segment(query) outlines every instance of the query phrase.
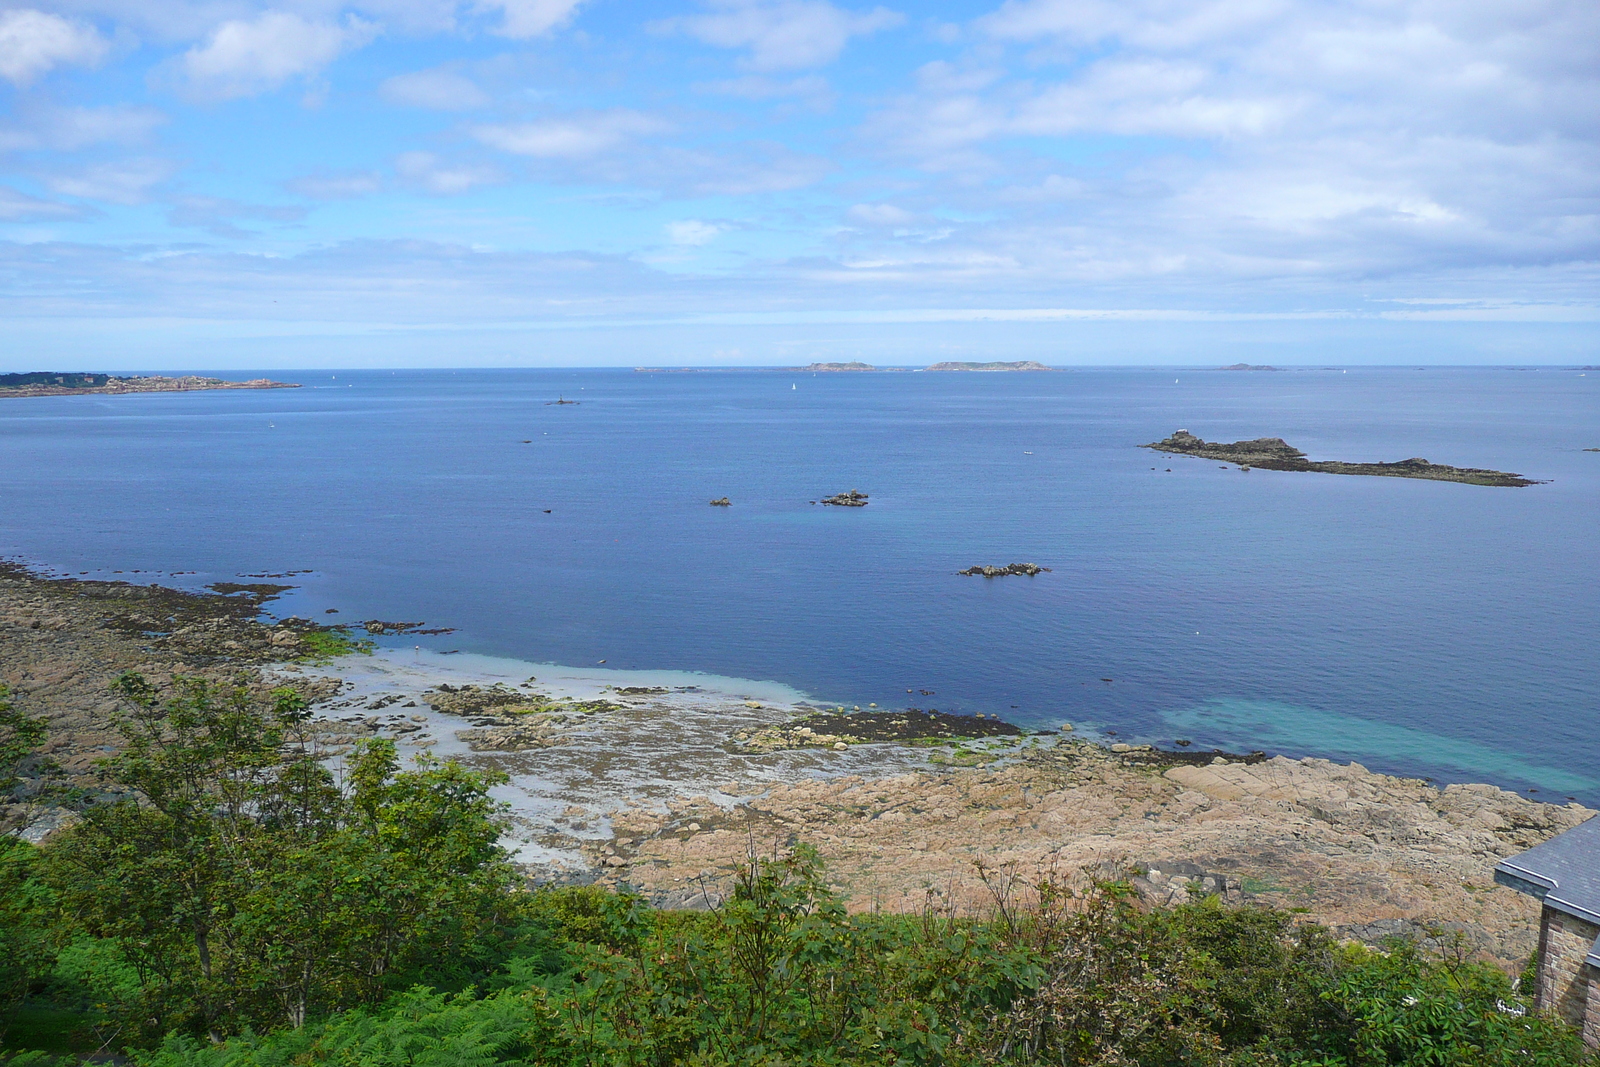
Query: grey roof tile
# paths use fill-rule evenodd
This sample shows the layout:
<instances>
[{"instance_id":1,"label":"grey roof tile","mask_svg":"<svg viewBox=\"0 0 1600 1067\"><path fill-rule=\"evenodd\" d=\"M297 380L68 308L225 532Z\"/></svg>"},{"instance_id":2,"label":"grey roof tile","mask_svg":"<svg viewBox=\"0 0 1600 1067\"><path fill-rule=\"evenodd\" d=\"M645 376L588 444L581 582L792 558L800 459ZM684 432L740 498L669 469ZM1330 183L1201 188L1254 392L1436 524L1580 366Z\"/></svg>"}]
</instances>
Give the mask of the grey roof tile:
<instances>
[{"instance_id":1,"label":"grey roof tile","mask_svg":"<svg viewBox=\"0 0 1600 1067\"><path fill-rule=\"evenodd\" d=\"M1593 818L1523 853L1500 862L1495 869L1495 881L1540 898L1549 906L1600 925L1600 817ZM1600 942L1590 960L1600 967Z\"/></svg>"}]
</instances>

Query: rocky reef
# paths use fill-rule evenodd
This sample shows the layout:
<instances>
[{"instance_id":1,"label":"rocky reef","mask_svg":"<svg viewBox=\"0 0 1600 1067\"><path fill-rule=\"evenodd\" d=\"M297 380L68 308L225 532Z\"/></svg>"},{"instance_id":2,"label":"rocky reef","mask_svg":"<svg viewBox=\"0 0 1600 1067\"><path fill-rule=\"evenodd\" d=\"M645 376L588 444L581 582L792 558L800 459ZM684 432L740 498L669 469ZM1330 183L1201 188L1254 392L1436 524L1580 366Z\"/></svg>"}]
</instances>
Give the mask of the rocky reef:
<instances>
[{"instance_id":1,"label":"rocky reef","mask_svg":"<svg viewBox=\"0 0 1600 1067\"><path fill-rule=\"evenodd\" d=\"M868 502L868 495L853 489L846 493L840 493L830 497L822 498L820 504L847 507L865 507Z\"/></svg>"},{"instance_id":2,"label":"rocky reef","mask_svg":"<svg viewBox=\"0 0 1600 1067\"><path fill-rule=\"evenodd\" d=\"M731 506L731 500L727 497L710 500L710 506L719 507L727 507Z\"/></svg>"},{"instance_id":3,"label":"rocky reef","mask_svg":"<svg viewBox=\"0 0 1600 1067\"><path fill-rule=\"evenodd\" d=\"M327 627L293 617L275 621L263 616L264 606L289 586L261 583L216 583L210 592L191 592L153 584L43 576L16 562L0 561L0 683L8 687L19 710L46 719L48 735L41 755L57 765L67 786L95 789L95 762L120 741L109 720L119 706L110 685L123 671L137 671L159 685L178 674L262 690L290 683L312 702L331 698L341 686L336 680L304 676L268 680L259 668L284 661L318 662L341 651L358 651L362 646L339 627ZM0 828L20 816L8 797L0 797ZM22 795L26 795L43 772L43 762L25 768Z\"/></svg>"},{"instance_id":4,"label":"rocky reef","mask_svg":"<svg viewBox=\"0 0 1600 1067\"><path fill-rule=\"evenodd\" d=\"M1230 443L1208 442L1180 428L1166 439L1141 446L1156 450L1235 464L1245 471L1253 467L1267 470L1316 472L1334 474L1399 477L1456 482L1483 486L1522 487L1541 483L1517 474L1478 468L1464 468L1432 463L1422 458L1411 458L1394 462L1358 463L1335 461L1308 461L1303 452L1279 438L1261 438Z\"/></svg>"},{"instance_id":5,"label":"rocky reef","mask_svg":"<svg viewBox=\"0 0 1600 1067\"><path fill-rule=\"evenodd\" d=\"M974 566L955 573L966 576L980 576L991 578L1014 575L1031 576L1052 570L1032 563L1014 563L1002 567L988 566Z\"/></svg>"},{"instance_id":6,"label":"rocky reef","mask_svg":"<svg viewBox=\"0 0 1600 1067\"><path fill-rule=\"evenodd\" d=\"M993 361L987 362L953 361L940 362L925 368L929 371L1001 372L1036 371L1049 371L1053 369L1037 361L1026 360L1009 362Z\"/></svg>"},{"instance_id":7,"label":"rocky reef","mask_svg":"<svg viewBox=\"0 0 1600 1067\"><path fill-rule=\"evenodd\" d=\"M106 374L81 372L31 372L0 375L0 397L12 397L188 391L230 389L299 388L298 383L284 383L262 378L241 382L198 376L139 376L119 377Z\"/></svg>"}]
</instances>

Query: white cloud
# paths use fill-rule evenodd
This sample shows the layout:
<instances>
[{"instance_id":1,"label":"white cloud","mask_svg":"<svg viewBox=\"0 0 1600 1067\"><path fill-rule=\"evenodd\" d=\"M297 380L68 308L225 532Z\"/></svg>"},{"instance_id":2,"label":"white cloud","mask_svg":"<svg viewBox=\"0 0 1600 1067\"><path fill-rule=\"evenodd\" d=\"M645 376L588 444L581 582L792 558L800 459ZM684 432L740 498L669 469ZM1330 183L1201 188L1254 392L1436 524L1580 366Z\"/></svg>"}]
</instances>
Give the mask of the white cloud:
<instances>
[{"instance_id":1,"label":"white cloud","mask_svg":"<svg viewBox=\"0 0 1600 1067\"><path fill-rule=\"evenodd\" d=\"M346 199L372 194L384 187L380 176L372 172L358 171L332 174L322 173L303 176L286 182L285 186L289 191L314 199L323 200Z\"/></svg>"},{"instance_id":2,"label":"white cloud","mask_svg":"<svg viewBox=\"0 0 1600 1067\"><path fill-rule=\"evenodd\" d=\"M182 68L195 95L207 98L233 98L258 94L278 87L293 78L315 75L345 51L368 43L376 31L373 25L351 18L344 25L309 20L293 12L267 11L252 20L231 20L218 27L204 44L193 47L182 58Z\"/></svg>"},{"instance_id":3,"label":"white cloud","mask_svg":"<svg viewBox=\"0 0 1600 1067\"><path fill-rule=\"evenodd\" d=\"M7 186L0 186L0 221L19 222L77 218L84 214L83 208L34 197Z\"/></svg>"},{"instance_id":4,"label":"white cloud","mask_svg":"<svg viewBox=\"0 0 1600 1067\"><path fill-rule=\"evenodd\" d=\"M489 97L477 84L456 72L445 69L432 69L396 75L385 80L379 87L381 95L392 103L435 110L468 110L483 107L491 102Z\"/></svg>"},{"instance_id":5,"label":"white cloud","mask_svg":"<svg viewBox=\"0 0 1600 1067\"><path fill-rule=\"evenodd\" d=\"M688 219L668 223L665 228L670 241L676 245L692 247L705 246L725 230L723 226L694 219Z\"/></svg>"},{"instance_id":6,"label":"white cloud","mask_svg":"<svg viewBox=\"0 0 1600 1067\"><path fill-rule=\"evenodd\" d=\"M492 10L502 10L504 17L501 28L497 31L500 35L516 39L528 39L546 34L570 21L584 0L488 0L481 7Z\"/></svg>"},{"instance_id":7,"label":"white cloud","mask_svg":"<svg viewBox=\"0 0 1600 1067\"><path fill-rule=\"evenodd\" d=\"M877 227L906 225L914 221L915 216L901 208L890 204L872 204L860 203L849 208L848 216L852 222L862 225Z\"/></svg>"},{"instance_id":8,"label":"white cloud","mask_svg":"<svg viewBox=\"0 0 1600 1067\"><path fill-rule=\"evenodd\" d=\"M265 205L249 204L225 198L189 195L177 198L168 214L168 220L173 226L201 228L217 236L236 239L255 235L235 225L235 220L258 220L285 223L299 221L305 217L307 209L293 205Z\"/></svg>"},{"instance_id":9,"label":"white cloud","mask_svg":"<svg viewBox=\"0 0 1600 1067\"><path fill-rule=\"evenodd\" d=\"M437 195L457 195L480 186L499 183L505 177L494 167L459 163L447 163L431 152L413 151L397 155L395 162L396 173L406 185Z\"/></svg>"},{"instance_id":10,"label":"white cloud","mask_svg":"<svg viewBox=\"0 0 1600 1067\"><path fill-rule=\"evenodd\" d=\"M105 107L43 107L24 110L22 122L12 126L0 127L0 151L39 150L72 151L100 144L137 144L146 141L153 130L167 121L167 116L156 109L126 105L113 105Z\"/></svg>"},{"instance_id":11,"label":"white cloud","mask_svg":"<svg viewBox=\"0 0 1600 1067\"><path fill-rule=\"evenodd\" d=\"M151 158L138 158L96 164L75 172L47 174L43 180L55 192L73 197L127 205L140 204L148 200L151 189L171 176L176 169L169 161Z\"/></svg>"},{"instance_id":12,"label":"white cloud","mask_svg":"<svg viewBox=\"0 0 1600 1067\"><path fill-rule=\"evenodd\" d=\"M866 35L903 24L905 16L879 6L865 13L842 9L824 0L710 0L711 13L656 22L652 28L667 32L683 32L707 44L730 49L748 49L747 67L763 71L810 68L828 64L838 57L852 37Z\"/></svg>"},{"instance_id":13,"label":"white cloud","mask_svg":"<svg viewBox=\"0 0 1600 1067\"><path fill-rule=\"evenodd\" d=\"M635 111L615 109L610 111L527 122L478 126L471 131L484 144L509 153L542 159L580 159L594 156L615 148L636 137L665 131L669 128L665 123Z\"/></svg>"},{"instance_id":14,"label":"white cloud","mask_svg":"<svg viewBox=\"0 0 1600 1067\"><path fill-rule=\"evenodd\" d=\"M56 66L66 65L92 66L104 58L110 45L93 26L32 9L14 9L0 12L0 75L19 86L27 85Z\"/></svg>"},{"instance_id":15,"label":"white cloud","mask_svg":"<svg viewBox=\"0 0 1600 1067\"><path fill-rule=\"evenodd\" d=\"M824 77L813 75L803 76L786 80L779 80L757 75L749 75L744 77L700 83L695 86L696 90L752 100L760 100L790 98L804 98L815 101L831 102L833 93L828 81Z\"/></svg>"}]
</instances>

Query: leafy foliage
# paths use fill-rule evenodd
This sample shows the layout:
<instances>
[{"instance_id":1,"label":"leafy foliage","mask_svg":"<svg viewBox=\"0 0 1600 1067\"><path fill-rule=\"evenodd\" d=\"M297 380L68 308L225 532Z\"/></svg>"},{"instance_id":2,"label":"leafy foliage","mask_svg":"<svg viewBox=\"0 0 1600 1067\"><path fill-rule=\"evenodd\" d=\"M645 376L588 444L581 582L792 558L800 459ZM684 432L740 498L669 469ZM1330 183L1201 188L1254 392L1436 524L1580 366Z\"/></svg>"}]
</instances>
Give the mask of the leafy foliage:
<instances>
[{"instance_id":1,"label":"leafy foliage","mask_svg":"<svg viewBox=\"0 0 1600 1067\"><path fill-rule=\"evenodd\" d=\"M307 709L296 695L179 679L167 694L130 674L121 679L123 751L104 762L110 791L42 849L0 838L0 972L13 996L34 992L32 1051L0 1062L55 1067L68 1046L84 1053L122 1048L141 1067L488 1067L971 1067L1009 1064L1135 1067L1600 1067L1569 1026L1535 1013L1503 974L1457 950L1434 957L1403 941L1382 952L1336 942L1327 931L1282 912L1199 899L1171 909L1144 909L1125 882L982 871L994 895L991 914L965 917L930 905L921 916L850 914L810 847L748 857L720 906L703 912L654 910L635 893L580 886L525 891L496 842L502 827L488 776L429 758L403 768L391 743L371 742L351 754L342 777L329 771L301 728Z\"/></svg>"},{"instance_id":2,"label":"leafy foliage","mask_svg":"<svg viewBox=\"0 0 1600 1067\"><path fill-rule=\"evenodd\" d=\"M225 687L183 678L165 699L142 677L127 674L117 684L128 710L117 721L126 746L104 766L120 797L86 808L81 822L58 836L46 853L46 875L71 923L95 937L115 940L141 980L139 1002L127 1006L130 1022L155 1035L175 1027L218 1037L245 1027L299 1026L316 1014L380 1000L410 982L431 958L460 955L508 907L510 871L497 844L500 814L488 794L492 779L454 763L424 759L402 770L391 742L372 741L352 755L345 780L337 781L297 729L306 716L304 701L285 688L261 702L243 685Z\"/></svg>"}]
</instances>

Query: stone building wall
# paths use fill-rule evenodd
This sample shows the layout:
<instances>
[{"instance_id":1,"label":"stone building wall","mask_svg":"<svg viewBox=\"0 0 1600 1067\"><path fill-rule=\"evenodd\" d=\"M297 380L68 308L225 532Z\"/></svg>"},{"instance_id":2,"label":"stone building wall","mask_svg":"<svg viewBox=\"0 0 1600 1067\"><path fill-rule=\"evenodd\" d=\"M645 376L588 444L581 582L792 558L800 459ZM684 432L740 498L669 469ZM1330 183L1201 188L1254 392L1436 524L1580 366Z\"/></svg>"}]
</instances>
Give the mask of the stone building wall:
<instances>
[{"instance_id":1,"label":"stone building wall","mask_svg":"<svg viewBox=\"0 0 1600 1067\"><path fill-rule=\"evenodd\" d=\"M1552 1010L1571 1025L1582 1028L1586 1039L1592 1046L1600 1042L1600 976L1584 960L1600 933L1600 926L1545 906L1542 918L1537 1006L1544 1010Z\"/></svg>"}]
</instances>

